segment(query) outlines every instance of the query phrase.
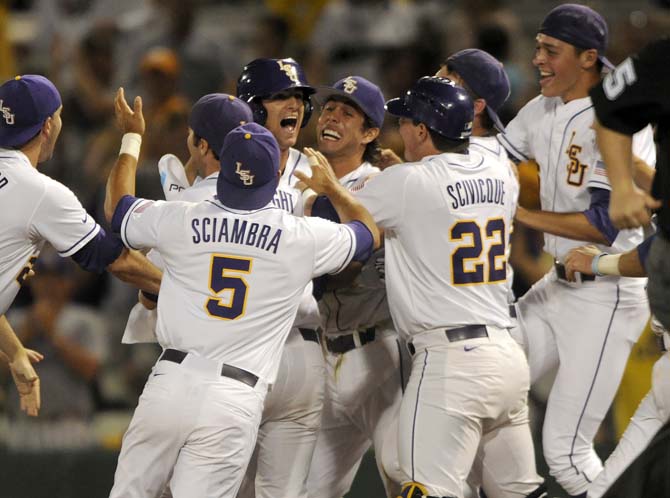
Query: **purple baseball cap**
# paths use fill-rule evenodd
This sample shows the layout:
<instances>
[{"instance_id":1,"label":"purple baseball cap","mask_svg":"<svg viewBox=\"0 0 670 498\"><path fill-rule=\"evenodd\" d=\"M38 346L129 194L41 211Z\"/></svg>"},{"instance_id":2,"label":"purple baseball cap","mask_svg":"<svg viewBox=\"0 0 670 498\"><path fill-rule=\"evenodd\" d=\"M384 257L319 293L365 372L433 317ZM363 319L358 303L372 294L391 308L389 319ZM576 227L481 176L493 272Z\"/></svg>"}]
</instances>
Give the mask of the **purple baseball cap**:
<instances>
[{"instance_id":1,"label":"purple baseball cap","mask_svg":"<svg viewBox=\"0 0 670 498\"><path fill-rule=\"evenodd\" d=\"M278 144L272 133L262 126L255 123L249 123L235 128L226 135L220 155L221 170L217 182L217 192L219 201L226 206L234 209L245 210L259 209L267 205L273 198L278 184L280 152Z\"/></svg>"},{"instance_id":2,"label":"purple baseball cap","mask_svg":"<svg viewBox=\"0 0 670 498\"><path fill-rule=\"evenodd\" d=\"M446 61L447 68L458 74L466 85L479 97L485 99L487 113L500 131L504 131L504 126L499 117L497 112L508 98L510 94L510 82L501 62L485 51L478 49L466 49L455 53L448 57Z\"/></svg>"},{"instance_id":3,"label":"purple baseball cap","mask_svg":"<svg viewBox=\"0 0 670 498\"><path fill-rule=\"evenodd\" d=\"M62 105L61 96L53 83L43 76L29 74L16 77L3 83L0 87L0 111L2 115L0 119L0 147L16 147L24 144L37 135L47 118L53 115Z\"/></svg>"},{"instance_id":4,"label":"purple baseball cap","mask_svg":"<svg viewBox=\"0 0 670 498\"><path fill-rule=\"evenodd\" d=\"M611 68L615 66L604 56L608 42L608 29L604 18L598 13L585 5L573 4L563 4L550 11L541 24L538 33L544 34L568 43L582 49L597 49L599 60L607 67Z\"/></svg>"},{"instance_id":5,"label":"purple baseball cap","mask_svg":"<svg viewBox=\"0 0 670 498\"><path fill-rule=\"evenodd\" d=\"M331 87L321 87L318 91L316 97L318 102L323 105L334 95L342 96L354 102L373 123L376 127L381 128L383 124L385 111L384 105L385 101L383 94L379 87L365 78L358 76L349 76L338 81Z\"/></svg>"},{"instance_id":6,"label":"purple baseball cap","mask_svg":"<svg viewBox=\"0 0 670 498\"><path fill-rule=\"evenodd\" d=\"M225 137L231 130L239 126L253 121L252 111L247 103L236 97L222 93L214 93L203 96L193 105L189 118L189 126L197 136L206 139L210 148L218 154L222 149Z\"/></svg>"}]
</instances>

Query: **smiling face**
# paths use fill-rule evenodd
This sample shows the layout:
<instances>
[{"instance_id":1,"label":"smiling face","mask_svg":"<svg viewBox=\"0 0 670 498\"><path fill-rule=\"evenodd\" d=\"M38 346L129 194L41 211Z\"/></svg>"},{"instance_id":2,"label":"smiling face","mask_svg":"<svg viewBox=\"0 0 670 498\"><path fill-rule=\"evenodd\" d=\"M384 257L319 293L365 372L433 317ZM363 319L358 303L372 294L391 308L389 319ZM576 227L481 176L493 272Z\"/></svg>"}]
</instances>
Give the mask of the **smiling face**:
<instances>
[{"instance_id":1,"label":"smiling face","mask_svg":"<svg viewBox=\"0 0 670 498\"><path fill-rule=\"evenodd\" d=\"M264 126L273 134L279 145L280 150L285 151L296 144L304 116L304 103L302 90L296 89L290 89L285 91L275 94L266 99L263 99L262 104L265 108L267 112L267 118Z\"/></svg>"},{"instance_id":2,"label":"smiling face","mask_svg":"<svg viewBox=\"0 0 670 498\"><path fill-rule=\"evenodd\" d=\"M588 74L589 70L596 64L597 56L595 49L586 50L579 53L573 45L544 34L538 34L536 38L536 46L535 53L532 63L539 69L541 92L544 97L561 97L564 102L587 96L590 87L595 73Z\"/></svg>"},{"instance_id":3,"label":"smiling face","mask_svg":"<svg viewBox=\"0 0 670 498\"><path fill-rule=\"evenodd\" d=\"M366 145L374 140L379 135L379 128L365 128L365 116L358 106L346 98L335 97L328 100L324 105L317 123L317 138L319 150L328 158L358 155L362 158Z\"/></svg>"}]
</instances>

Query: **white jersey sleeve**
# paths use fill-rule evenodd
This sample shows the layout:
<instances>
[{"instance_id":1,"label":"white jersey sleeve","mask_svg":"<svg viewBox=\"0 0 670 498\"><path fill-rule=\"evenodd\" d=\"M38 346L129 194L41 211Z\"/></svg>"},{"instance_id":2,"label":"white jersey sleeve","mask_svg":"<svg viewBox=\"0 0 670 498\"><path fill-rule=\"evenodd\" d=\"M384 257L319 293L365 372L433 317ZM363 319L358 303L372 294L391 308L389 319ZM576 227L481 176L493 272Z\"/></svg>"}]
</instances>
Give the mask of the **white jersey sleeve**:
<instances>
[{"instance_id":1,"label":"white jersey sleeve","mask_svg":"<svg viewBox=\"0 0 670 498\"><path fill-rule=\"evenodd\" d=\"M60 256L65 257L73 255L81 249L97 235L100 228L93 218L89 216L73 192L58 182L46 177L44 195L38 205L30 221L30 230L36 238L45 239L57 250Z\"/></svg>"},{"instance_id":2,"label":"white jersey sleeve","mask_svg":"<svg viewBox=\"0 0 670 498\"><path fill-rule=\"evenodd\" d=\"M179 223L184 214L184 206L190 204L179 201L155 201L138 198L133 200L129 200L130 204L123 217L120 228L120 236L125 246L131 249L158 248L161 239L170 232L169 225L173 223Z\"/></svg>"},{"instance_id":3,"label":"white jersey sleeve","mask_svg":"<svg viewBox=\"0 0 670 498\"><path fill-rule=\"evenodd\" d=\"M533 157L531 150L531 145L529 142L529 135L528 131L533 125L533 114L532 109L537 106L535 102L540 97L536 97L527 104L520 110L515 118L506 126L505 131L497 136L500 143L504 146L508 153L520 161L524 161Z\"/></svg>"},{"instance_id":4,"label":"white jersey sleeve","mask_svg":"<svg viewBox=\"0 0 670 498\"><path fill-rule=\"evenodd\" d=\"M334 223L330 221L318 218L302 218L307 224L313 235L315 243L315 263L313 269L313 278L327 273L332 274L340 272L350 263L352 258L356 251L356 239L352 230L348 226Z\"/></svg>"}]
</instances>

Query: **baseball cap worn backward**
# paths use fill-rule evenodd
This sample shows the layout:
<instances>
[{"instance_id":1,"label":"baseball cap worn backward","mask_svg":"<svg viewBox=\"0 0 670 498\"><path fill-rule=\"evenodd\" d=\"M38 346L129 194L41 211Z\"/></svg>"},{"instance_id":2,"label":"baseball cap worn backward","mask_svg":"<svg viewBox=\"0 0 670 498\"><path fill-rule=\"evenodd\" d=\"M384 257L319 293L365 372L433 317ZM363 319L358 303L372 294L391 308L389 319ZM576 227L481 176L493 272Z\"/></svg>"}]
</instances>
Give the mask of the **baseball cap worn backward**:
<instances>
[{"instance_id":1,"label":"baseball cap worn backward","mask_svg":"<svg viewBox=\"0 0 670 498\"><path fill-rule=\"evenodd\" d=\"M222 149L225 137L233 129L241 125L253 122L252 112L247 103L236 97L222 93L214 93L203 96L193 105L189 118L189 126L197 136L206 140L210 148L218 154Z\"/></svg>"},{"instance_id":2,"label":"baseball cap worn backward","mask_svg":"<svg viewBox=\"0 0 670 498\"><path fill-rule=\"evenodd\" d=\"M249 123L235 128L225 137L220 156L220 163L221 169L217 182L217 192L219 201L224 205L233 209L246 210L253 210L265 207L273 198L278 184L280 152L277 142L272 133L262 126L255 123Z\"/></svg>"},{"instance_id":3,"label":"baseball cap worn backward","mask_svg":"<svg viewBox=\"0 0 670 498\"><path fill-rule=\"evenodd\" d=\"M608 29L604 18L598 13L585 5L573 4L563 4L550 11L541 24L538 32L560 40L582 49L596 49L599 55L598 57L605 66L613 68L613 64L604 56L608 43Z\"/></svg>"},{"instance_id":4,"label":"baseball cap worn backward","mask_svg":"<svg viewBox=\"0 0 670 498\"><path fill-rule=\"evenodd\" d=\"M54 114L62 105L61 96L53 83L43 76L30 74L15 77L0 86L0 110L2 114L0 118L0 147L16 147L26 143L39 132L46 119Z\"/></svg>"},{"instance_id":5,"label":"baseball cap worn backward","mask_svg":"<svg viewBox=\"0 0 670 498\"><path fill-rule=\"evenodd\" d=\"M422 122L430 129L447 138L458 140L463 140L471 137L474 115L474 103L465 89L457 85L451 79L431 76L427 76L419 79L406 93L403 97L389 100L386 104L386 110L392 115Z\"/></svg>"},{"instance_id":6,"label":"baseball cap worn backward","mask_svg":"<svg viewBox=\"0 0 670 498\"><path fill-rule=\"evenodd\" d=\"M363 77L357 76L349 76L338 81L331 87L323 87L319 88L316 98L322 106L328 101L331 96L336 95L344 97L354 102L373 123L376 127L381 128L383 124L385 112L385 100L381 89L376 85Z\"/></svg>"},{"instance_id":7,"label":"baseball cap worn backward","mask_svg":"<svg viewBox=\"0 0 670 498\"><path fill-rule=\"evenodd\" d=\"M511 91L509 78L501 62L487 52L479 49L466 49L455 53L448 57L446 62L449 67L460 76L466 85L478 96L485 100L487 113L500 131L504 131L504 127L497 113L509 96Z\"/></svg>"}]
</instances>

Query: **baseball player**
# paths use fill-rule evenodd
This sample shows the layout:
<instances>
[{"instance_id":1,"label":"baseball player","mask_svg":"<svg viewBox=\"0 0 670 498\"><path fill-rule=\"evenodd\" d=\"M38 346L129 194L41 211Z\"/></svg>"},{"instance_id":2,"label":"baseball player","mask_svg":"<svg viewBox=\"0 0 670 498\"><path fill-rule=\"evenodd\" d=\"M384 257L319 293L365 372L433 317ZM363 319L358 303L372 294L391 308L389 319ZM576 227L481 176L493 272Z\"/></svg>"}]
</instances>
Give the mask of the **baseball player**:
<instances>
[{"instance_id":1,"label":"baseball player","mask_svg":"<svg viewBox=\"0 0 670 498\"><path fill-rule=\"evenodd\" d=\"M596 126L598 142L602 149L612 183L612 200L610 211L614 224L622 229L647 224L649 219L649 208L660 208L658 219L659 233L651 249L648 263L649 277L648 294L652 312L661 322L666 329L670 328L670 272L667 255L670 248L670 140L670 100L666 91L670 82L670 40L666 38L649 45L638 55L625 60L591 92L596 114L602 126ZM630 137L644 126L647 121L657 123L660 152L659 166L651 193L654 199L647 196L634 187L631 177L633 169L630 164L632 142Z\"/></svg>"},{"instance_id":2,"label":"baseball player","mask_svg":"<svg viewBox=\"0 0 670 498\"><path fill-rule=\"evenodd\" d=\"M307 498L307 477L320 423L324 386L324 362L317 331L320 325L319 311L310 284L306 287L294 322L284 348L276 381L266 399L255 451L239 493L239 498L274 498L281 496L300 498ZM301 128L306 126L312 113L311 97L316 91L308 83L302 67L293 59L257 59L246 65L238 79L237 96L247 102L253 111L254 121L265 126L276 138L280 151L280 181L273 202L274 206L300 217L304 212L303 200L295 172L310 173L306 156L294 148Z\"/></svg>"},{"instance_id":3,"label":"baseball player","mask_svg":"<svg viewBox=\"0 0 670 498\"><path fill-rule=\"evenodd\" d=\"M390 470L383 467L382 456L389 433L395 433L397 414L402 396L403 374L399 342L390 316L384 283L380 281L374 268L381 249L367 264L361 275L352 283L343 287L330 282L319 282L327 287L319 303L325 339L326 385L323 415L308 480L308 496L316 498L339 498L349 491L364 454L373 443L378 468L388 496L396 497L400 490L400 476L393 481ZM349 76L320 91L317 96L322 107L316 127L319 152L326 158L343 186L353 192L360 190L366 181L381 170L371 164L379 152L378 137L384 118L384 97L378 86L359 76ZM317 198L312 209L312 215L326 217L321 206L323 198ZM396 461L398 456L394 446L390 450Z\"/></svg>"},{"instance_id":4,"label":"baseball player","mask_svg":"<svg viewBox=\"0 0 670 498\"><path fill-rule=\"evenodd\" d=\"M552 10L540 25L533 64L539 69L541 94L523 107L498 138L512 156L520 160L534 159L539 165L541 210L517 209L516 222L545 233L544 250L555 257L556 266L517 303L518 326L513 333L526 350L531 370L531 383L553 369L559 369L548 400L543 429L543 450L551 474L570 495L584 496L588 486L602 469L602 464L593 448L592 441L615 395L630 351L643 329L649 315L642 278L582 276L581 283L567 282L563 260L570 249L590 242L615 253L631 249L642 241L641 230L616 230L607 216L610 187L604 165L595 143L593 106L588 94L589 89L600 81L600 67L610 65L603 54L607 43L607 25L598 13L582 5L564 4ZM635 154L649 164L655 164L655 153L651 130L647 128L635 138Z\"/></svg>"},{"instance_id":5,"label":"baseball player","mask_svg":"<svg viewBox=\"0 0 670 498\"><path fill-rule=\"evenodd\" d=\"M117 116L125 133L119 157L108 178L106 206L113 208L112 224L126 245L158 248L166 264L158 304L157 337L164 350L148 381L124 439L111 496L135 497L156 496L164 487L171 471L171 492L176 498L196 496L235 497L253 449L267 387L274 382L279 363L281 347L288 334L306 284L316 275L341 270L352 260L367 258L380 237L368 214L322 166L312 168L311 186L329 195L342 212L346 226L295 217L271 205L278 184L279 150L276 139L264 128L254 123L237 127L226 136L220 155L221 170L217 180L217 199L198 203L149 201L134 198L134 178L144 125L139 96L130 110L120 88L116 101Z\"/></svg>"},{"instance_id":6,"label":"baseball player","mask_svg":"<svg viewBox=\"0 0 670 498\"><path fill-rule=\"evenodd\" d=\"M652 316L652 330L662 338L663 350L667 352L654 364L652 379L652 387L638 407L616 448L606 461L603 470L589 487L587 497L592 498L600 498L626 469L649 444L654 436L670 418L670 355L667 351L670 344L670 333ZM565 263L568 278L573 280L576 272L588 275L622 275L630 277L643 277L647 275L645 268L651 245L657 235L647 239L635 249L622 254L608 254L593 246L574 248L567 254Z\"/></svg>"},{"instance_id":7,"label":"baseball player","mask_svg":"<svg viewBox=\"0 0 670 498\"><path fill-rule=\"evenodd\" d=\"M124 250L119 240L109 235L89 216L73 193L62 184L38 172L37 165L51 158L62 126L61 116L62 104L60 94L51 81L40 75L22 75L6 82L0 88L0 106L2 113L0 121L0 223L3 228L0 235L0 348L9 357L12 373L22 398L21 405L30 415L36 415L39 408L39 383L26 353L18 341L4 315L30 272L45 241L50 242L62 257L71 256L83 269L100 272L107 268L118 276L143 285L149 290L156 292L160 281L159 274L152 266L142 267L143 257Z\"/></svg>"},{"instance_id":8,"label":"baseball player","mask_svg":"<svg viewBox=\"0 0 670 498\"><path fill-rule=\"evenodd\" d=\"M475 108L466 91L446 78L423 77L403 97L386 102L387 112L399 117L399 131L405 146L405 159L411 162L390 167L367 182L357 195L385 233L386 281L390 310L398 332L407 338L412 360L410 379L404 394L399 415L398 450L401 470L404 475L402 497L463 497L466 480L481 443L485 456L498 464L483 466L492 472L482 477L489 497L543 496L542 480L534 470L534 456L527 415L528 368L523 352L507 331L511 324L507 303L506 248L518 195L518 184L511 171L492 156L467 150Z\"/></svg>"}]
</instances>

